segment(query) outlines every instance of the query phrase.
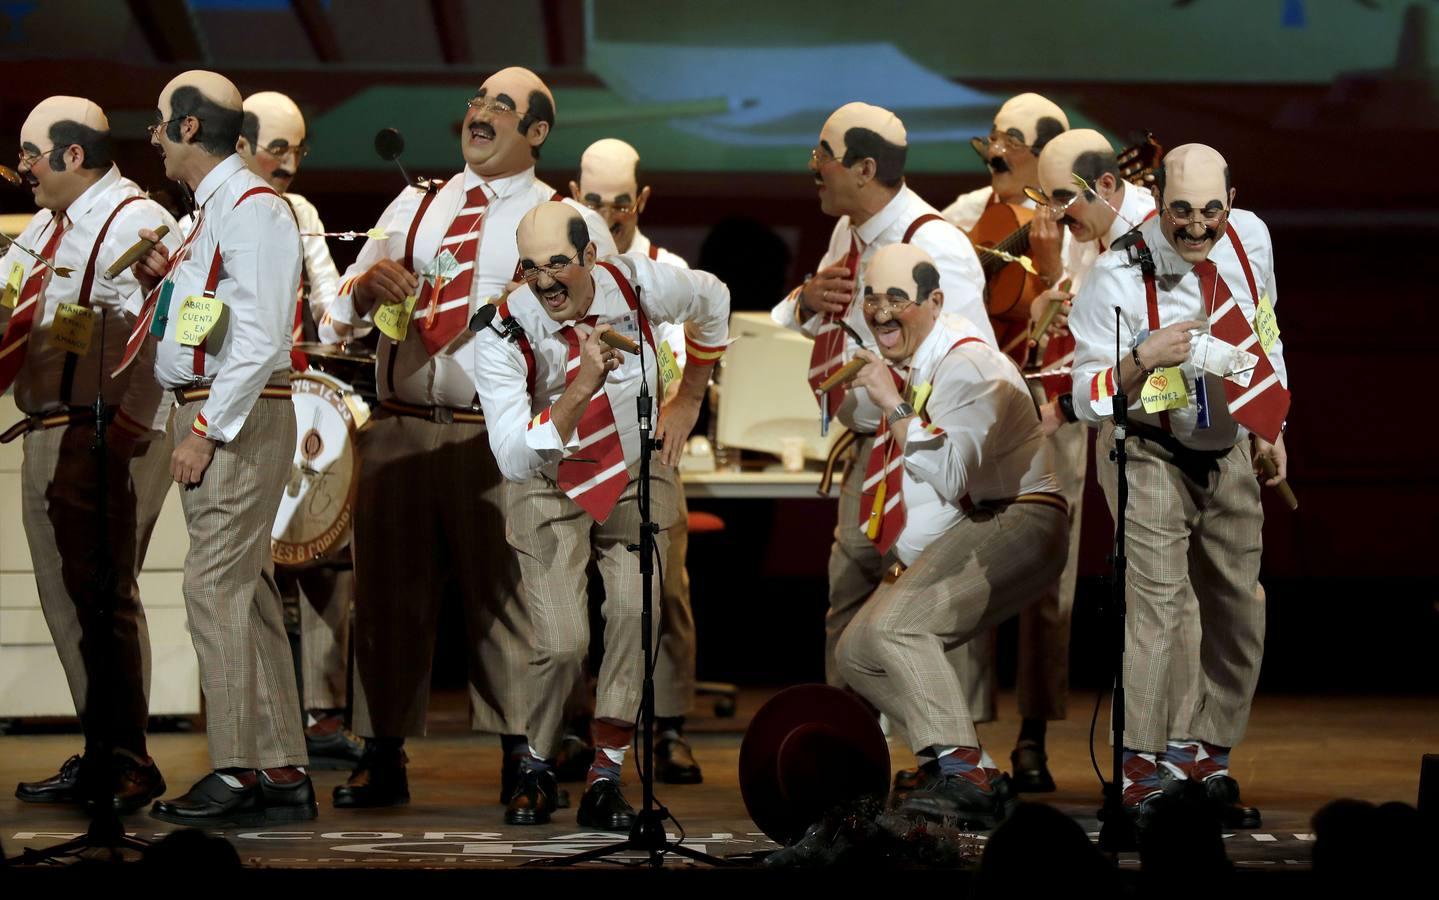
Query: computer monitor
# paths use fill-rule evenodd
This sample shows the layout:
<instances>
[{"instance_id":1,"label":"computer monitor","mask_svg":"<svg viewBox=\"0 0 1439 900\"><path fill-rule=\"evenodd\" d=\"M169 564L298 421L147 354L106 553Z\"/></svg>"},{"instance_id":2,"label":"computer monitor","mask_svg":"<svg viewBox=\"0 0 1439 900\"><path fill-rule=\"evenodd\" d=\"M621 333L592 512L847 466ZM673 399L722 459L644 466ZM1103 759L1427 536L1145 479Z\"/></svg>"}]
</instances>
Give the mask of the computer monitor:
<instances>
[{"instance_id":1,"label":"computer monitor","mask_svg":"<svg viewBox=\"0 0 1439 900\"><path fill-rule=\"evenodd\" d=\"M731 316L730 331L732 341L723 358L716 439L725 446L782 455L785 438L798 437L804 439L804 452L807 459L825 460L831 443L842 429L837 421L832 422L828 438L820 435L819 405L806 377L813 344L809 338L776 324L767 313L737 312Z\"/></svg>"}]
</instances>

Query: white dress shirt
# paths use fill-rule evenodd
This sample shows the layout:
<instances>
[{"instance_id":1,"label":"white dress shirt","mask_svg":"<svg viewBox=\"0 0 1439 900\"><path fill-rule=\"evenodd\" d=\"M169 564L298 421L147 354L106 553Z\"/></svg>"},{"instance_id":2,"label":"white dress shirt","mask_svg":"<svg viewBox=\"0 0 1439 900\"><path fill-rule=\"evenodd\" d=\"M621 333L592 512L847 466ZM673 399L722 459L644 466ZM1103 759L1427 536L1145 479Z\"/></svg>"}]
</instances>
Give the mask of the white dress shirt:
<instances>
[{"instance_id":1,"label":"white dress shirt","mask_svg":"<svg viewBox=\"0 0 1439 900\"><path fill-rule=\"evenodd\" d=\"M15 403L25 414L36 415L63 409L62 384L67 352L50 344L50 333L59 304L78 302L85 280L86 268L102 227L123 199L139 196L116 215L97 254L89 305L97 312L88 355L78 357L71 381L69 406L90 406L99 383L107 406L116 406L138 426L153 430L169 411L153 373L153 352L147 347L138 362L116 377L110 376L121 360L134 323L125 306L140 301L140 285L129 267L111 280L103 272L139 239L138 230L168 226L169 232L163 242L173 251L181 240L178 227L168 212L113 166L67 208L67 225L56 250L54 265L75 270L69 278L48 277L39 296L33 328L25 349L25 359L14 381ZM16 240L20 245L39 252L52 233L50 210L37 212ZM28 254L10 246L0 260L0 278L6 278L19 266L22 286L38 265ZM0 327L7 325L13 310L0 308ZM104 312L103 334L99 315Z\"/></svg>"},{"instance_id":2,"label":"white dress shirt","mask_svg":"<svg viewBox=\"0 0 1439 900\"><path fill-rule=\"evenodd\" d=\"M195 201L202 214L198 234L169 278L174 283L164 337L156 346L155 377L166 390L207 381L211 392L201 411L207 437L223 442L235 439L267 382L275 375L289 371L295 305L302 267L302 253L295 216L280 195L263 192L235 205L249 191L270 186L248 169L239 155L231 154L208 173L195 190ZM179 309L186 297L203 295L217 245L223 263L215 297L225 304L226 314L207 339L203 376L194 371L194 348L178 343Z\"/></svg>"},{"instance_id":3,"label":"white dress shirt","mask_svg":"<svg viewBox=\"0 0 1439 900\"><path fill-rule=\"evenodd\" d=\"M522 481L539 472L553 479L559 460L579 447L574 434L561 435L551 418L538 416L565 393L569 345L560 330L567 324L553 320L525 284L509 297L509 310L527 336L535 361L535 394L527 393L527 365L520 348L487 328L476 337L470 359L473 388L482 402L491 442L501 473L510 481ZM729 291L713 274L657 263L642 255L632 253L610 258L637 290L640 306L653 328L657 323L684 322L686 340L701 348L723 347L728 337ZM604 387L614 414L627 465L640 459L636 402L641 382L641 355L622 354L622 366L608 374ZM642 333L617 283L608 271L597 265L593 270L594 300L584 316L593 315L640 342ZM652 347L643 347L643 370L652 396L659 400L658 372ZM654 408L657 423L658 401Z\"/></svg>"},{"instance_id":4,"label":"white dress shirt","mask_svg":"<svg viewBox=\"0 0 1439 900\"><path fill-rule=\"evenodd\" d=\"M860 334L871 351L876 345L864 317L862 305L864 274L868 262L881 247L901 242L910 225L924 214L937 214L936 210L906 186L902 187L886 206L859 227L852 229L848 216L841 217L836 223L829 245L816 270L842 265L850 251L852 236L858 240L861 252L854 296L844 320ZM944 311L968 318L988 343L995 344L995 337L988 321L983 299L984 277L974 249L964 234L941 220L926 223L916 231L910 243L925 250L935 262L944 296ZM772 317L776 323L813 336L823 323L823 316L813 315L801 325L798 308L802 286L792 291L773 308ZM853 354L852 339L847 339L846 357Z\"/></svg>"},{"instance_id":5,"label":"white dress shirt","mask_svg":"<svg viewBox=\"0 0 1439 900\"><path fill-rule=\"evenodd\" d=\"M990 184L960 195L940 213L952 224L966 232L970 231L982 216L985 210L993 201L993 189ZM1033 208L1033 202L1026 199L1026 203L1029 208Z\"/></svg>"},{"instance_id":6,"label":"white dress shirt","mask_svg":"<svg viewBox=\"0 0 1439 900\"><path fill-rule=\"evenodd\" d=\"M325 237L320 236L326 229L314 205L300 194L287 193L283 195L294 211L301 234L305 280L308 287L308 301L312 317L317 326L318 338L321 342L336 343L340 339L326 317L338 291L340 278Z\"/></svg>"},{"instance_id":7,"label":"white dress shirt","mask_svg":"<svg viewBox=\"0 0 1439 900\"><path fill-rule=\"evenodd\" d=\"M483 183L489 200L482 222L469 299L471 313L483 302L502 294L513 278L519 258L515 234L521 218L534 207L555 197L553 188L536 179L532 168L516 175L487 181L467 168L440 187L416 233L412 261L416 270L423 270L438 253L442 241L469 191ZM380 336L377 357L378 396L414 405L465 409L473 406L475 389L468 370L468 346L475 336L466 328L450 345L430 357L419 335L417 323L412 322L405 340L398 346L386 336ZM358 256L342 277L339 293L330 310L332 320L354 327L354 337L362 337L373 328L372 314L356 315L351 294L355 280L383 258L403 262L406 239L425 192L409 187L393 200L375 226L388 234L385 240L368 239ZM577 203L565 200L582 213L601 258L615 253L613 238L599 215Z\"/></svg>"},{"instance_id":8,"label":"white dress shirt","mask_svg":"<svg viewBox=\"0 0 1439 900\"><path fill-rule=\"evenodd\" d=\"M903 563L910 566L930 543L966 516L959 500L967 495L971 503L1008 499L1027 493L1059 493L1059 484L1053 473L1050 443L1043 438L1029 389L1012 360L987 343L955 344L968 337L983 337L973 323L958 316L943 315L912 357L906 384L911 390L929 382L931 389L920 415L909 421L904 452L903 487L906 521L894 549ZM870 398L866 388L851 391L845 405L853 405L856 419L874 429L884 413ZM840 523L840 527L860 527L859 523Z\"/></svg>"},{"instance_id":9,"label":"white dress shirt","mask_svg":"<svg viewBox=\"0 0 1439 900\"><path fill-rule=\"evenodd\" d=\"M1109 416L1113 404L1108 397L1093 401L1092 387L1116 364L1116 306L1120 307L1119 355L1128 355L1140 332L1149 330L1146 291L1140 267L1124 250L1102 253L1075 302L1068 325L1077 342L1072 378L1075 412L1093 426ZM1163 233L1162 217L1153 217L1138 228L1155 261L1159 327L1187 320L1209 321L1208 299L1201 296L1199 276L1172 248ZM1194 400L1196 369L1187 361L1181 366L1189 396L1189 406L1168 412L1172 432L1185 446L1212 451L1232 447L1248 433L1229 416L1222 377L1204 374L1209 407L1209 428L1197 428L1197 411ZM1233 209L1227 227L1239 233L1261 295L1267 295L1272 306L1278 304L1270 236L1266 225L1250 211ZM1220 240L1209 255L1247 321L1254 322L1257 298L1253 297L1228 235ZM1276 340L1268 355L1281 384L1288 385L1281 341ZM1158 427L1159 415L1144 412L1138 393L1130 398L1129 417ZM1249 348L1251 352L1263 352L1257 343Z\"/></svg>"},{"instance_id":10,"label":"white dress shirt","mask_svg":"<svg viewBox=\"0 0 1439 900\"><path fill-rule=\"evenodd\" d=\"M637 228L629 249L626 253L649 256L654 251L654 261L684 269L690 269L687 261L680 256L664 248L653 248L652 241ZM661 323L654 327L657 340L668 342L679 366L683 369L686 359L686 354L683 323Z\"/></svg>"}]
</instances>

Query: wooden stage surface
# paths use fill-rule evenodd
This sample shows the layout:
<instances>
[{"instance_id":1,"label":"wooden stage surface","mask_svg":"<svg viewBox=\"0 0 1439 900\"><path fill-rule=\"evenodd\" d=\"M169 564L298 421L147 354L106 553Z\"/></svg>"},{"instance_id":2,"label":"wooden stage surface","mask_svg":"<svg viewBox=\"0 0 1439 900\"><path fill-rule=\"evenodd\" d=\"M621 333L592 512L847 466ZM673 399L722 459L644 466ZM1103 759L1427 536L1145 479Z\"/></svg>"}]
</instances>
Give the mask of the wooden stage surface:
<instances>
[{"instance_id":1,"label":"wooden stage surface","mask_svg":"<svg viewBox=\"0 0 1439 900\"><path fill-rule=\"evenodd\" d=\"M321 804L319 820L265 833L243 830L224 831L248 866L299 869L509 868L531 859L574 852L613 842L616 835L588 832L574 824L574 810L561 810L549 826L525 828L504 825L498 795L498 747L493 738L467 734L463 696L457 693L436 698L430 737L409 742L412 801L408 807L383 810L335 810L328 803L331 788L345 778L342 772L315 772ZM1263 829L1225 835L1229 856L1239 867L1297 870L1309 867L1310 816L1328 801L1341 797L1416 802L1421 755L1439 751L1439 701L1432 697L1274 696L1258 698L1247 741L1235 751L1233 764L1248 801L1263 810ZM723 857L774 848L747 817L737 786L737 760L744 723L770 692L746 689L736 719L693 718L689 731L706 780L701 786L660 786L659 796L684 826L687 845ZM7 855L60 842L84 830L87 820L79 810L21 803L13 798L13 783L47 776L80 745L78 734L27 733L0 736L0 837ZM1040 798L1059 807L1097 834L1098 789L1086 746L1094 694L1078 693L1072 699L1069 721L1051 724L1049 757L1060 791ZM150 745L175 796L209 769L203 733L155 734ZM1017 724L1012 695L1001 697L1001 721L980 727L982 738L1004 768ZM126 818L127 828L142 837L155 839L172 829L142 813ZM638 806L639 794L632 766L626 761L626 796ZM1106 722L1101 718L1097 750L1107 771ZM891 747L895 769L913 764L905 748ZM581 786L570 785L576 806Z\"/></svg>"}]
</instances>

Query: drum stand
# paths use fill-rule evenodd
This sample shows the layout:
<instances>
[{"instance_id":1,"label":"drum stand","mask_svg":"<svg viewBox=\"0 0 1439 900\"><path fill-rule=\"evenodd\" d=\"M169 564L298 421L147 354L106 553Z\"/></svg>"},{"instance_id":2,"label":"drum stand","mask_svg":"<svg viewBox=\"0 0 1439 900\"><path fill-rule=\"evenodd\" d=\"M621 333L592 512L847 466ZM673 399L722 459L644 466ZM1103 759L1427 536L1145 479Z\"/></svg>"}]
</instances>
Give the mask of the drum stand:
<instances>
[{"instance_id":1,"label":"drum stand","mask_svg":"<svg viewBox=\"0 0 1439 900\"><path fill-rule=\"evenodd\" d=\"M109 675L115 665L114 594L119 576L109 546L109 467L107 433L108 417L103 395L104 347L107 309L100 309L100 360L93 411L94 435L90 449L96 464L96 512L94 518L94 556L90 582L95 602L92 608L80 612L87 626L82 629L82 650L88 645L88 667L93 676L87 679L86 708L92 734L85 734L87 747L82 760L79 781L91 810L91 822L84 836L41 850L24 850L19 857L4 861L8 865L30 865L40 863L56 863L68 857L88 857L116 863L125 862L124 849L142 853L150 848L150 842L128 835L114 807L113 749L109 742L108 723L93 724L97 717L102 719L113 712Z\"/></svg>"}]
</instances>

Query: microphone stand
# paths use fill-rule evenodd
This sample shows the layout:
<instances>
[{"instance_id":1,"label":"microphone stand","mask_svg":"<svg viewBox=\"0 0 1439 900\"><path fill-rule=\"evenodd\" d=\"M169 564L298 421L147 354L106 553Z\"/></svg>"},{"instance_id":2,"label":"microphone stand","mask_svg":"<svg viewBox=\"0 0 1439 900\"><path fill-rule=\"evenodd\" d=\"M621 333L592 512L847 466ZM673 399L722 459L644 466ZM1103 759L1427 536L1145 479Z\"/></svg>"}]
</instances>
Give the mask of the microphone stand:
<instances>
[{"instance_id":1,"label":"microphone stand","mask_svg":"<svg viewBox=\"0 0 1439 900\"><path fill-rule=\"evenodd\" d=\"M115 661L114 595L119 576L109 546L109 467L107 433L108 418L103 393L105 332L107 309L100 308L100 347L95 401L92 406L94 429L91 450L96 466L96 500L93 566L90 581L94 602L88 610L82 610L82 648L88 647L86 704L87 744L80 771L80 785L92 812L86 835L42 850L27 849L6 864L29 865L85 855L89 851L101 851L100 860L117 863L125 861L122 850L145 852L151 847L149 842L127 834L114 806L114 780L111 769L115 750L110 746L108 717L114 713L110 695L110 683Z\"/></svg>"},{"instance_id":2,"label":"microphone stand","mask_svg":"<svg viewBox=\"0 0 1439 900\"><path fill-rule=\"evenodd\" d=\"M669 813L665 807L657 805L654 790L653 741L655 718L653 606L654 536L661 529L651 518L651 483L650 456L660 443L652 438L652 412L654 404L644 367L644 338L642 334L640 340L641 385L636 404L640 438L640 455L637 488L637 501L640 514L639 543L628 545L628 550L639 554L642 589L641 619L644 672L640 716L642 804L627 840L592 850L538 862L546 866L567 866L633 851L648 853L648 864L654 868L662 868L665 854L674 853L691 860L717 866L729 866L730 862L668 840L663 824Z\"/></svg>"},{"instance_id":3,"label":"microphone stand","mask_svg":"<svg viewBox=\"0 0 1439 900\"><path fill-rule=\"evenodd\" d=\"M1120 308L1116 306L1116 337L1115 392L1112 397L1113 447L1109 455L1116 467L1115 533L1113 549L1110 557L1111 573L1110 596L1106 615L1111 621L1114 661L1112 712L1112 772L1110 782L1103 787L1104 801L1098 848L1107 853L1131 852L1137 849L1137 836L1133 822L1124 809L1122 796L1125 723L1124 661L1126 638L1126 615L1127 558L1125 550L1128 497L1126 440L1128 421L1127 413L1128 403L1120 375Z\"/></svg>"}]
</instances>

